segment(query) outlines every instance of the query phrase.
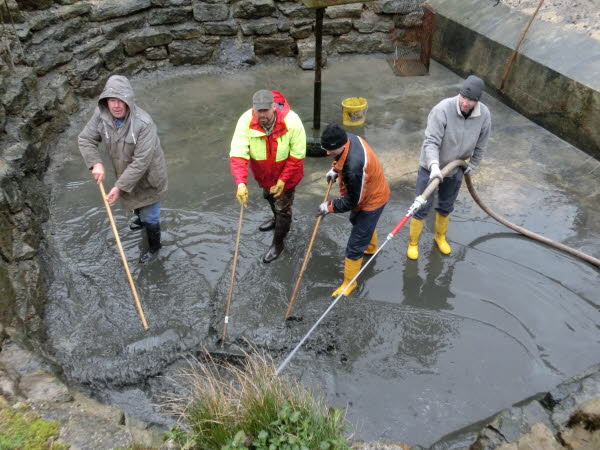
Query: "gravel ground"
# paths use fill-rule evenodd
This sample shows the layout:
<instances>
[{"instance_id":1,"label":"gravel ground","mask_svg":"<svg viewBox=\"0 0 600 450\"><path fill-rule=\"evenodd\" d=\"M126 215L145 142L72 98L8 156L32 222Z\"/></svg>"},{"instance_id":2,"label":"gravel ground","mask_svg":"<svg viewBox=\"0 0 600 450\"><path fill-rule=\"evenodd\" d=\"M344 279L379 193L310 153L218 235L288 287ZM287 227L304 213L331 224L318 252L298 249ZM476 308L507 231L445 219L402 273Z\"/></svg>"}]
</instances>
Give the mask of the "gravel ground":
<instances>
[{"instance_id":1,"label":"gravel ground","mask_svg":"<svg viewBox=\"0 0 600 450\"><path fill-rule=\"evenodd\" d=\"M545 0L543 5L538 14L536 20L540 19L546 21L556 23L562 25L567 29L586 34L596 39L600 40L600 0ZM540 0L499 0L501 2L526 14L532 15L539 4ZM491 0L497 2L498 0Z\"/></svg>"}]
</instances>

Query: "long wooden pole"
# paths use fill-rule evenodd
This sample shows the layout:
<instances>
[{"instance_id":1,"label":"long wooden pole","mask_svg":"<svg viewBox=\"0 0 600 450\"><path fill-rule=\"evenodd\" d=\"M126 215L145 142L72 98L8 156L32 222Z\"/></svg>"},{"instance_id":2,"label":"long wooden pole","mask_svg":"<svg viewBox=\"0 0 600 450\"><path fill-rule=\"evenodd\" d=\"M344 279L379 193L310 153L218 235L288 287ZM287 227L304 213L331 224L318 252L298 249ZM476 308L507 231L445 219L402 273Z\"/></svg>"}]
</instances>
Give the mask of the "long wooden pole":
<instances>
[{"instance_id":1,"label":"long wooden pole","mask_svg":"<svg viewBox=\"0 0 600 450\"><path fill-rule=\"evenodd\" d=\"M504 87L509 74L513 63L518 53L520 47L531 25L537 14L544 2L544 0L540 0L540 3L531 17L526 27L522 33L513 53L508 63L503 76L500 87L500 91L504 90Z\"/></svg>"},{"instance_id":2,"label":"long wooden pole","mask_svg":"<svg viewBox=\"0 0 600 450\"><path fill-rule=\"evenodd\" d=\"M223 330L222 335L221 344L224 345L227 333L230 309L233 292L236 269L239 249L240 238L242 226L244 210L244 206L242 203L240 210L235 248L233 263L230 282L227 299Z\"/></svg>"},{"instance_id":3,"label":"long wooden pole","mask_svg":"<svg viewBox=\"0 0 600 450\"><path fill-rule=\"evenodd\" d=\"M132 292L138 313L140 317L144 330L147 331L148 327L140 301L137 292L134 282L132 278L126 258L119 236L110 206L106 198L105 190L101 181L99 187L109 219L116 241L122 261Z\"/></svg>"},{"instance_id":4,"label":"long wooden pole","mask_svg":"<svg viewBox=\"0 0 600 450\"><path fill-rule=\"evenodd\" d=\"M322 215L319 215L316 222L309 244L302 266L291 297L289 303L285 316L285 321L289 318L295 299L297 295L302 278L307 267L308 262L309 258L320 223L323 217ZM327 201L329 194L333 184L333 180L329 182L328 188L323 201Z\"/></svg>"}]
</instances>

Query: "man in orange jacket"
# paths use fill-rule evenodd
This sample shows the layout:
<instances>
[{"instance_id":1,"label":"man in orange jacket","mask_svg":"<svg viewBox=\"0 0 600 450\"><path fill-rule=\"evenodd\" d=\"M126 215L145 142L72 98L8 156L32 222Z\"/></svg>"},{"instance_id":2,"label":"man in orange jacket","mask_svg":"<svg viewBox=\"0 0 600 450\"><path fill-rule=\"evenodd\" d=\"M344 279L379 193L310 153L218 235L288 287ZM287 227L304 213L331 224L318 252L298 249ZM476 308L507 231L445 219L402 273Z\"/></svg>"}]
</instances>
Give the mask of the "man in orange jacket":
<instances>
[{"instance_id":1,"label":"man in orange jacket","mask_svg":"<svg viewBox=\"0 0 600 450\"><path fill-rule=\"evenodd\" d=\"M321 136L321 146L334 160L332 168L326 175L327 182L338 180L341 197L331 201L323 202L319 207L319 215L324 216L331 213L343 213L351 210L349 219L353 226L345 251L345 260L344 279L342 285L331 294L335 297L342 293L347 297L357 285L356 281L349 285L361 268L364 254L374 254L377 250L377 234L375 228L390 195L390 189L384 175L382 167L375 154L364 138L348 133L336 124L326 126Z\"/></svg>"},{"instance_id":2,"label":"man in orange jacket","mask_svg":"<svg viewBox=\"0 0 600 450\"><path fill-rule=\"evenodd\" d=\"M230 168L237 187L236 197L240 203L246 206L248 198L247 180L249 164L256 181L263 189L263 196L270 204L274 216L260 226L259 230L264 232L274 230L273 241L262 262L269 263L278 258L284 248L284 239L289 231L292 219L292 207L296 185L300 182L303 176L303 165L306 152L306 136L302 122L296 113L292 111L283 95L277 91L259 90L253 96L253 108L245 112L239 119L231 142L230 159Z\"/></svg>"}]
</instances>

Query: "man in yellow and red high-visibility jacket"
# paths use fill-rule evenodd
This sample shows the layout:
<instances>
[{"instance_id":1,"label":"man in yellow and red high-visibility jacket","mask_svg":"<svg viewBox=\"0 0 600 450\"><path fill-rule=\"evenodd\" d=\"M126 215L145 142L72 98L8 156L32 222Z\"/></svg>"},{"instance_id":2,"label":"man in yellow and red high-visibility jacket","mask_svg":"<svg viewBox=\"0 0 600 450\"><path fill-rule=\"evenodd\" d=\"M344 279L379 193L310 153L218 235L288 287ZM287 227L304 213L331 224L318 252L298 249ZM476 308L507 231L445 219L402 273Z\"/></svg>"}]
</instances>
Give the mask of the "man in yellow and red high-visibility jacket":
<instances>
[{"instance_id":1,"label":"man in yellow and red high-visibility jacket","mask_svg":"<svg viewBox=\"0 0 600 450\"><path fill-rule=\"evenodd\" d=\"M256 181L263 189L263 196L270 204L274 216L258 227L260 231L268 231L274 229L273 241L262 262L269 263L278 258L284 248L284 239L290 229L292 218L292 207L295 189L303 176L303 165L306 152L306 136L302 122L297 114L293 112L283 95L279 91L258 90L253 97L253 108L245 112L239 119L231 142L230 159L230 166L237 188L236 198L246 207L248 196L247 181L249 164Z\"/></svg>"}]
</instances>

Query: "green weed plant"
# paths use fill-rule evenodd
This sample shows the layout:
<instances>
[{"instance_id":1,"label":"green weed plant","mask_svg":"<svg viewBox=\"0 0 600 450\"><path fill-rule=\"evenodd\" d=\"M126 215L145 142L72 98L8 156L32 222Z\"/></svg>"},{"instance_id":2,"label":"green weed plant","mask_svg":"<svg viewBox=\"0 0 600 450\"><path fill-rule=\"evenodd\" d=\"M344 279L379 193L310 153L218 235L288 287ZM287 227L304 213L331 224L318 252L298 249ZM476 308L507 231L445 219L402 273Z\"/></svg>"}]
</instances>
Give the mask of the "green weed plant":
<instances>
[{"instance_id":1,"label":"green weed plant","mask_svg":"<svg viewBox=\"0 0 600 450\"><path fill-rule=\"evenodd\" d=\"M351 449L344 435L345 421L342 410L328 408L322 398L317 397L297 381L276 375L274 364L263 355L253 354L248 356L240 367L228 363L219 364L212 360L207 363L199 364L197 368L183 369L177 382L183 394L170 398L167 402L169 409L180 417L180 425L171 431L169 437L186 449L219 450L343 450Z\"/></svg>"},{"instance_id":2,"label":"green weed plant","mask_svg":"<svg viewBox=\"0 0 600 450\"><path fill-rule=\"evenodd\" d=\"M34 413L29 411L23 412L14 411L8 405L4 404L0 409L0 449L4 450L15 449L44 450L49 449L62 450L69 447L55 442L59 435L59 430L57 422L50 422L42 420Z\"/></svg>"}]
</instances>

